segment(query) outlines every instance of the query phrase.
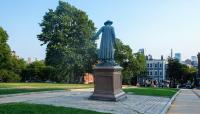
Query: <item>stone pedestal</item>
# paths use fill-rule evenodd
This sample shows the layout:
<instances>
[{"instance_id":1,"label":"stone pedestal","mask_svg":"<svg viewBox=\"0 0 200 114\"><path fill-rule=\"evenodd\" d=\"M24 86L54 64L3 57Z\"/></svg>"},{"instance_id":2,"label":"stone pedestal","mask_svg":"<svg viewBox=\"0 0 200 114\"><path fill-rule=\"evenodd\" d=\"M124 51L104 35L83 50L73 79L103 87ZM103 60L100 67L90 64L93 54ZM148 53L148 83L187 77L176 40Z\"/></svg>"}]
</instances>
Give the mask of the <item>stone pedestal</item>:
<instances>
[{"instance_id":1,"label":"stone pedestal","mask_svg":"<svg viewBox=\"0 0 200 114\"><path fill-rule=\"evenodd\" d=\"M126 96L124 92L122 90L122 77L121 72L122 68L119 66L98 66L94 68L95 82L94 88L94 92L92 96L90 96L90 99L97 100L114 101L118 101L122 99L126 98Z\"/></svg>"}]
</instances>

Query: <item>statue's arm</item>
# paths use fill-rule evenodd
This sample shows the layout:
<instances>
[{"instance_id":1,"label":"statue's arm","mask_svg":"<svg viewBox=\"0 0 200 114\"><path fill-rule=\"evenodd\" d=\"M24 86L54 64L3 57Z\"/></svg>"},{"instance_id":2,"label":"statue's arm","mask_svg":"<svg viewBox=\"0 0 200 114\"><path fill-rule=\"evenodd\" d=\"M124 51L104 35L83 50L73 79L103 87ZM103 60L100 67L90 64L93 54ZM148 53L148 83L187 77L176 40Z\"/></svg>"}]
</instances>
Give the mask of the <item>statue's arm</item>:
<instances>
[{"instance_id":1,"label":"statue's arm","mask_svg":"<svg viewBox=\"0 0 200 114\"><path fill-rule=\"evenodd\" d=\"M101 27L98 32L97 32L93 38L95 40L97 40L103 29L103 27Z\"/></svg>"}]
</instances>

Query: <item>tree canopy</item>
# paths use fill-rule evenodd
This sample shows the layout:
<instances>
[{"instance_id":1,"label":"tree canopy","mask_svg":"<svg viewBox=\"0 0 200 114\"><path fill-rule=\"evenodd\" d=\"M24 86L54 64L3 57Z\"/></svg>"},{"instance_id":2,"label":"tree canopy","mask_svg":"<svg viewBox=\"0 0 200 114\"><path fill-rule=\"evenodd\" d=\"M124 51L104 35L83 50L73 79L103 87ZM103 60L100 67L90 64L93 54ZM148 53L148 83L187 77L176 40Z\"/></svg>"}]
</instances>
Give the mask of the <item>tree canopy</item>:
<instances>
[{"instance_id":1,"label":"tree canopy","mask_svg":"<svg viewBox=\"0 0 200 114\"><path fill-rule=\"evenodd\" d=\"M7 43L8 37L8 35L5 30L1 27L0 28L0 81L7 82L21 81L20 80L20 76L18 76L22 73L22 69L25 68L25 64L26 64L24 60L22 59L17 58L15 55L13 55L9 46Z\"/></svg>"},{"instance_id":2,"label":"tree canopy","mask_svg":"<svg viewBox=\"0 0 200 114\"><path fill-rule=\"evenodd\" d=\"M1 26L0 28L0 69L4 68L8 69L6 68L10 68L8 67L11 66L11 51L9 45L7 44L8 36L6 32L6 30L5 32Z\"/></svg>"},{"instance_id":3,"label":"tree canopy","mask_svg":"<svg viewBox=\"0 0 200 114\"><path fill-rule=\"evenodd\" d=\"M138 76L144 75L144 74L146 70L146 60L144 54L137 52L139 53L133 53L131 47L130 49L129 45L125 45L118 39L116 39L116 48L117 46L115 53L115 59L118 64L119 62L119 65L123 67L122 73L123 77L123 83L125 84L129 84L133 83L134 78L136 78Z\"/></svg>"},{"instance_id":4,"label":"tree canopy","mask_svg":"<svg viewBox=\"0 0 200 114\"><path fill-rule=\"evenodd\" d=\"M179 83L180 84L187 83L187 81L191 81L192 82L194 80L197 70L196 68L187 66L188 65L182 64L176 59L170 58L168 58L167 74L168 77L170 81L170 86L175 87L175 85Z\"/></svg>"},{"instance_id":5,"label":"tree canopy","mask_svg":"<svg viewBox=\"0 0 200 114\"><path fill-rule=\"evenodd\" d=\"M44 62L45 61L35 61L27 65L27 67L23 70L22 75L22 81L36 82L47 81L56 81L55 72L55 68L50 66L46 66Z\"/></svg>"},{"instance_id":6,"label":"tree canopy","mask_svg":"<svg viewBox=\"0 0 200 114\"><path fill-rule=\"evenodd\" d=\"M64 81L70 83L80 82L84 73L87 71L87 72L91 72L92 70L92 65L96 62L97 56L96 46L95 42L92 38L93 34L94 36L95 30L94 23L89 19L86 13L65 2L61 1L59 1L59 5L57 7L55 11L51 9L44 15L42 23L40 23L40 25L42 29L42 33L38 35L38 39L43 42L42 45L47 45L45 63L56 68L57 74L59 81Z\"/></svg>"}]
</instances>

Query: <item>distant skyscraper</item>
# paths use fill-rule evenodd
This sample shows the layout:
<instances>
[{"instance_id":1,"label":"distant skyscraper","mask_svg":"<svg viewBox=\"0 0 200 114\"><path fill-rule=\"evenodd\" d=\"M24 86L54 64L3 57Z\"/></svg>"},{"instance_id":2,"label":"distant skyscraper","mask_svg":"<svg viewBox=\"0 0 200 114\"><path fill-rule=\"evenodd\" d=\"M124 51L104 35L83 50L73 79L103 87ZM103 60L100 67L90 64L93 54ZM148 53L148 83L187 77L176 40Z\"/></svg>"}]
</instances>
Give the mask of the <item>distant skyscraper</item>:
<instances>
[{"instance_id":1,"label":"distant skyscraper","mask_svg":"<svg viewBox=\"0 0 200 114\"><path fill-rule=\"evenodd\" d=\"M29 56L27 61L29 65L30 64L32 63L32 62L30 57Z\"/></svg>"},{"instance_id":2,"label":"distant skyscraper","mask_svg":"<svg viewBox=\"0 0 200 114\"><path fill-rule=\"evenodd\" d=\"M181 53L175 53L175 59L177 59L180 63L181 59Z\"/></svg>"},{"instance_id":3,"label":"distant skyscraper","mask_svg":"<svg viewBox=\"0 0 200 114\"><path fill-rule=\"evenodd\" d=\"M142 49L139 49L138 53L139 52L144 54L144 48L140 48Z\"/></svg>"},{"instance_id":4,"label":"distant skyscraper","mask_svg":"<svg viewBox=\"0 0 200 114\"><path fill-rule=\"evenodd\" d=\"M193 61L197 62L198 60L196 56L191 56L191 61Z\"/></svg>"},{"instance_id":5,"label":"distant skyscraper","mask_svg":"<svg viewBox=\"0 0 200 114\"><path fill-rule=\"evenodd\" d=\"M198 61L197 56L191 56L191 62L192 66L197 68L198 66Z\"/></svg>"},{"instance_id":6,"label":"distant skyscraper","mask_svg":"<svg viewBox=\"0 0 200 114\"><path fill-rule=\"evenodd\" d=\"M187 59L183 62L187 65L192 65L192 61L189 59Z\"/></svg>"}]
</instances>

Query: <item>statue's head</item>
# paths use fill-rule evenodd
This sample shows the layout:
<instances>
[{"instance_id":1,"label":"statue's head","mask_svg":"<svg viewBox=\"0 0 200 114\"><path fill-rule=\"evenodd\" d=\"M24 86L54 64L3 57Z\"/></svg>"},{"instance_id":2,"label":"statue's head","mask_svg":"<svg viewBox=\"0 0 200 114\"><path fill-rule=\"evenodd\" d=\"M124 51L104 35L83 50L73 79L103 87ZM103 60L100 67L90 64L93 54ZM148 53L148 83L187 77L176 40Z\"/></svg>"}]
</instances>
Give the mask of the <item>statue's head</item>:
<instances>
[{"instance_id":1,"label":"statue's head","mask_svg":"<svg viewBox=\"0 0 200 114\"><path fill-rule=\"evenodd\" d=\"M109 20L108 19L105 23L104 21L104 25L112 25L113 22Z\"/></svg>"}]
</instances>

